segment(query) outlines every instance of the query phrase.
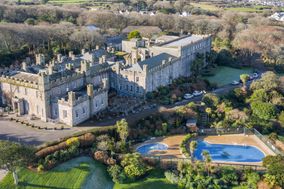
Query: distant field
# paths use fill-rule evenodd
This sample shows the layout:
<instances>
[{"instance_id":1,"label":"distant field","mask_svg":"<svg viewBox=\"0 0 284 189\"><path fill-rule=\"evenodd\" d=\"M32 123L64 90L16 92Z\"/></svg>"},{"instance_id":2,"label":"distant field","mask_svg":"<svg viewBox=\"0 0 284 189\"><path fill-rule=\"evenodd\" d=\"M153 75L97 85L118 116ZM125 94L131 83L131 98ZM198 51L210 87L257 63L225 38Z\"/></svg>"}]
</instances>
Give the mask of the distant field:
<instances>
[{"instance_id":1,"label":"distant field","mask_svg":"<svg viewBox=\"0 0 284 189\"><path fill-rule=\"evenodd\" d=\"M267 9L271 9L273 7L257 5L256 6L248 7L238 7L224 8L220 8L213 4L205 2L200 2L202 3L191 3L194 7L198 7L202 9L211 11L226 10L242 12L262 12Z\"/></svg>"},{"instance_id":2,"label":"distant field","mask_svg":"<svg viewBox=\"0 0 284 189\"><path fill-rule=\"evenodd\" d=\"M215 11L220 10L220 8L212 4L204 3L190 3L192 6L201 8L202 9L206 10Z\"/></svg>"}]
</instances>

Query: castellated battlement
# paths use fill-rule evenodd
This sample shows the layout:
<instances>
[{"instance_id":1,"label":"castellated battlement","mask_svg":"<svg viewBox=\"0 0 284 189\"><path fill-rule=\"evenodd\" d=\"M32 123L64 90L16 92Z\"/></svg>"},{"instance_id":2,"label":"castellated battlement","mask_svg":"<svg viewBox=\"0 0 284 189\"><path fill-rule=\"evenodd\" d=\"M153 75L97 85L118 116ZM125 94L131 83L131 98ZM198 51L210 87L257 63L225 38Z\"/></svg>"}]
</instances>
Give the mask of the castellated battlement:
<instances>
[{"instance_id":1,"label":"castellated battlement","mask_svg":"<svg viewBox=\"0 0 284 189\"><path fill-rule=\"evenodd\" d=\"M37 89L38 88L38 84L37 80L29 80L15 77L6 75L2 75L1 77L0 75L0 82L4 83L8 83L12 85L18 86L22 86L24 87Z\"/></svg>"},{"instance_id":2,"label":"castellated battlement","mask_svg":"<svg viewBox=\"0 0 284 189\"><path fill-rule=\"evenodd\" d=\"M161 64L152 68L147 68L147 72L150 73L158 71L163 69L163 68L168 66L180 60L178 59L180 58L175 58L169 57L169 59L167 60L163 60Z\"/></svg>"},{"instance_id":3,"label":"castellated battlement","mask_svg":"<svg viewBox=\"0 0 284 189\"><path fill-rule=\"evenodd\" d=\"M87 93L83 95L76 98L76 92L72 91L68 92L68 96L66 98L62 98L58 100L58 104L59 104L71 107L75 106L91 99L98 95L107 91L108 89L104 85L103 88L92 89L94 88L90 86L92 85L88 85L88 89Z\"/></svg>"},{"instance_id":4,"label":"castellated battlement","mask_svg":"<svg viewBox=\"0 0 284 189\"><path fill-rule=\"evenodd\" d=\"M71 106L69 107L75 106L85 101L89 100L89 97L87 95L79 96L80 97L76 98L76 93L72 91L70 91L69 93L68 91L68 96L67 98L69 99L62 98L58 100L58 104L61 104L67 106Z\"/></svg>"}]
</instances>

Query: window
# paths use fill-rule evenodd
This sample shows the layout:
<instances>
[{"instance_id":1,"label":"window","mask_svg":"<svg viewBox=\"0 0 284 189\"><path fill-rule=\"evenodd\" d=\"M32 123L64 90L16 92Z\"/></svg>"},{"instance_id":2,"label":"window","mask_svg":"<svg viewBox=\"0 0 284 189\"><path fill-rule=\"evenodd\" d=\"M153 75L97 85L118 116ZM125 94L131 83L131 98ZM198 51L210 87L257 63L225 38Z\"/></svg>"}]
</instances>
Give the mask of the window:
<instances>
[{"instance_id":1,"label":"window","mask_svg":"<svg viewBox=\"0 0 284 189\"><path fill-rule=\"evenodd\" d=\"M63 118L67 118L67 111L65 110L63 110Z\"/></svg>"},{"instance_id":2,"label":"window","mask_svg":"<svg viewBox=\"0 0 284 189\"><path fill-rule=\"evenodd\" d=\"M137 94L139 91L139 87L137 87L136 90Z\"/></svg>"},{"instance_id":3,"label":"window","mask_svg":"<svg viewBox=\"0 0 284 189\"><path fill-rule=\"evenodd\" d=\"M82 111L84 115L85 113L85 108L83 106Z\"/></svg>"},{"instance_id":4,"label":"window","mask_svg":"<svg viewBox=\"0 0 284 189\"><path fill-rule=\"evenodd\" d=\"M130 86L130 91L133 91L133 86Z\"/></svg>"},{"instance_id":5,"label":"window","mask_svg":"<svg viewBox=\"0 0 284 189\"><path fill-rule=\"evenodd\" d=\"M25 90L25 94L26 96L28 92L26 87L25 89L24 92Z\"/></svg>"},{"instance_id":6,"label":"window","mask_svg":"<svg viewBox=\"0 0 284 189\"><path fill-rule=\"evenodd\" d=\"M99 106L97 104L97 100L95 103L95 107Z\"/></svg>"},{"instance_id":7,"label":"window","mask_svg":"<svg viewBox=\"0 0 284 189\"><path fill-rule=\"evenodd\" d=\"M101 101L102 106L104 103L102 98Z\"/></svg>"},{"instance_id":8,"label":"window","mask_svg":"<svg viewBox=\"0 0 284 189\"><path fill-rule=\"evenodd\" d=\"M136 77L136 82L139 82L139 77Z\"/></svg>"},{"instance_id":9,"label":"window","mask_svg":"<svg viewBox=\"0 0 284 189\"><path fill-rule=\"evenodd\" d=\"M78 112L76 109L75 114L77 118L79 117Z\"/></svg>"}]
</instances>

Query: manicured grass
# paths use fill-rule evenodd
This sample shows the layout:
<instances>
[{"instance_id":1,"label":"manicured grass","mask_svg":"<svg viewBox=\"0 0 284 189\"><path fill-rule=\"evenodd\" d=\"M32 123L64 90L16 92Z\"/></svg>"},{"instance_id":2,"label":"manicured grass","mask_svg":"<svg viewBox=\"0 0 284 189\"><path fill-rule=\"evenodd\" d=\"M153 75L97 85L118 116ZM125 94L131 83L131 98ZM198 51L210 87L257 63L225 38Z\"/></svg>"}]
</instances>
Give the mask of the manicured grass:
<instances>
[{"instance_id":1,"label":"manicured grass","mask_svg":"<svg viewBox=\"0 0 284 189\"><path fill-rule=\"evenodd\" d=\"M112 189L113 184L106 171L105 166L95 161L88 157L79 157L81 158L76 158L60 165L57 167L49 171L41 173L33 172L29 170L25 169L21 169L18 174L20 183L18 188L21 189L49 188L60 188L69 189L73 188L96 189ZM0 188L11 189L16 188L13 183L13 178L11 174L8 174L0 183Z\"/></svg>"},{"instance_id":2,"label":"manicured grass","mask_svg":"<svg viewBox=\"0 0 284 189\"><path fill-rule=\"evenodd\" d=\"M157 170L152 170L147 177L138 181L133 183L121 184L115 184L113 189L176 189L177 187L177 185L172 184L168 183L164 176L163 171Z\"/></svg>"},{"instance_id":3,"label":"manicured grass","mask_svg":"<svg viewBox=\"0 0 284 189\"><path fill-rule=\"evenodd\" d=\"M230 67L220 66L219 67L218 66L214 72L216 74L213 76L207 76L202 78L209 80L208 81L211 83L215 83L219 86L221 86L229 84L233 81L236 80L240 80L240 75L243 74L249 74L253 73L253 69L251 68L247 68L239 69Z\"/></svg>"}]
</instances>

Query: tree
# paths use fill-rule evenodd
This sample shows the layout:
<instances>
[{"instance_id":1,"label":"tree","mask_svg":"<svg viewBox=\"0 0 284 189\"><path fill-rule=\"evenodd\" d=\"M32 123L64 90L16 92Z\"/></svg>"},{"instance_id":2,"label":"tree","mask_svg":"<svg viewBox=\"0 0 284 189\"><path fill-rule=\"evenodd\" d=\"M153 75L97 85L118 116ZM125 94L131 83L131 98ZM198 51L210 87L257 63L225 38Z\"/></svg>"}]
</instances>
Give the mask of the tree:
<instances>
[{"instance_id":1,"label":"tree","mask_svg":"<svg viewBox=\"0 0 284 189\"><path fill-rule=\"evenodd\" d=\"M193 158L193 154L195 150L197 147L197 142L195 141L191 141L190 144L190 149L191 155Z\"/></svg>"},{"instance_id":2,"label":"tree","mask_svg":"<svg viewBox=\"0 0 284 189\"><path fill-rule=\"evenodd\" d=\"M253 189L257 189L257 185L260 179L260 177L258 173L256 172L250 172L245 175L247 182L247 184L248 188Z\"/></svg>"},{"instance_id":3,"label":"tree","mask_svg":"<svg viewBox=\"0 0 284 189\"><path fill-rule=\"evenodd\" d=\"M203 150L202 153L203 160L204 160L207 171L208 177L209 175L209 171L210 167L209 167L212 160L209 152L205 150Z\"/></svg>"},{"instance_id":4,"label":"tree","mask_svg":"<svg viewBox=\"0 0 284 189\"><path fill-rule=\"evenodd\" d=\"M266 178L265 181L270 181L268 182L272 185L278 185L283 188L284 186L284 156L278 155L274 156L266 156L263 160L263 166L267 168L267 172L265 178ZM272 184L273 183L275 184Z\"/></svg>"},{"instance_id":5,"label":"tree","mask_svg":"<svg viewBox=\"0 0 284 189\"><path fill-rule=\"evenodd\" d=\"M133 30L135 31L131 31L128 35L127 37L129 40L133 38L137 38L140 39L141 37L141 35L139 31L137 30Z\"/></svg>"},{"instance_id":6,"label":"tree","mask_svg":"<svg viewBox=\"0 0 284 189\"><path fill-rule=\"evenodd\" d=\"M258 101L263 102L267 102L269 101L269 97L267 93L264 89L256 89L258 90L254 90L252 95L250 97L249 101L251 102Z\"/></svg>"},{"instance_id":7,"label":"tree","mask_svg":"<svg viewBox=\"0 0 284 189\"><path fill-rule=\"evenodd\" d=\"M132 153L134 154L127 154L124 156L122 162L121 160L121 165L123 166L125 174L131 179L134 179L145 174L147 170L146 165L144 164L140 154L136 153Z\"/></svg>"},{"instance_id":8,"label":"tree","mask_svg":"<svg viewBox=\"0 0 284 189\"><path fill-rule=\"evenodd\" d=\"M278 119L281 125L284 126L284 111L281 111L281 112L278 117Z\"/></svg>"},{"instance_id":9,"label":"tree","mask_svg":"<svg viewBox=\"0 0 284 189\"><path fill-rule=\"evenodd\" d=\"M34 159L34 149L30 148L31 147L24 146L18 143L11 142L5 141L0 141L0 168L5 169L13 173L14 181L15 185L18 185L18 180L17 171L16 173L17 168L25 166L32 162Z\"/></svg>"},{"instance_id":10,"label":"tree","mask_svg":"<svg viewBox=\"0 0 284 189\"><path fill-rule=\"evenodd\" d=\"M243 87L246 88L246 82L248 81L249 77L249 75L247 74L242 74L241 73L240 78L243 84Z\"/></svg>"},{"instance_id":11,"label":"tree","mask_svg":"<svg viewBox=\"0 0 284 189\"><path fill-rule=\"evenodd\" d=\"M269 71L262 74L261 79L253 81L250 87L253 90L262 89L266 91L278 90L277 89L279 88L280 84L279 77L273 72Z\"/></svg>"},{"instance_id":12,"label":"tree","mask_svg":"<svg viewBox=\"0 0 284 189\"><path fill-rule=\"evenodd\" d=\"M260 102L252 102L251 104L251 108L254 115L255 115L261 119L268 120L272 119L276 117L276 109L274 105L270 103Z\"/></svg>"},{"instance_id":13,"label":"tree","mask_svg":"<svg viewBox=\"0 0 284 189\"><path fill-rule=\"evenodd\" d=\"M121 120L116 122L117 131L119 135L122 142L126 143L126 140L129 134L129 130L127 121L125 119L121 119Z\"/></svg>"},{"instance_id":14,"label":"tree","mask_svg":"<svg viewBox=\"0 0 284 189\"><path fill-rule=\"evenodd\" d=\"M210 93L208 93L204 95L202 99L202 103L203 101L206 105L207 106L211 108L215 108L218 104L219 103L219 99L218 96L214 95L216 94Z\"/></svg>"}]
</instances>

